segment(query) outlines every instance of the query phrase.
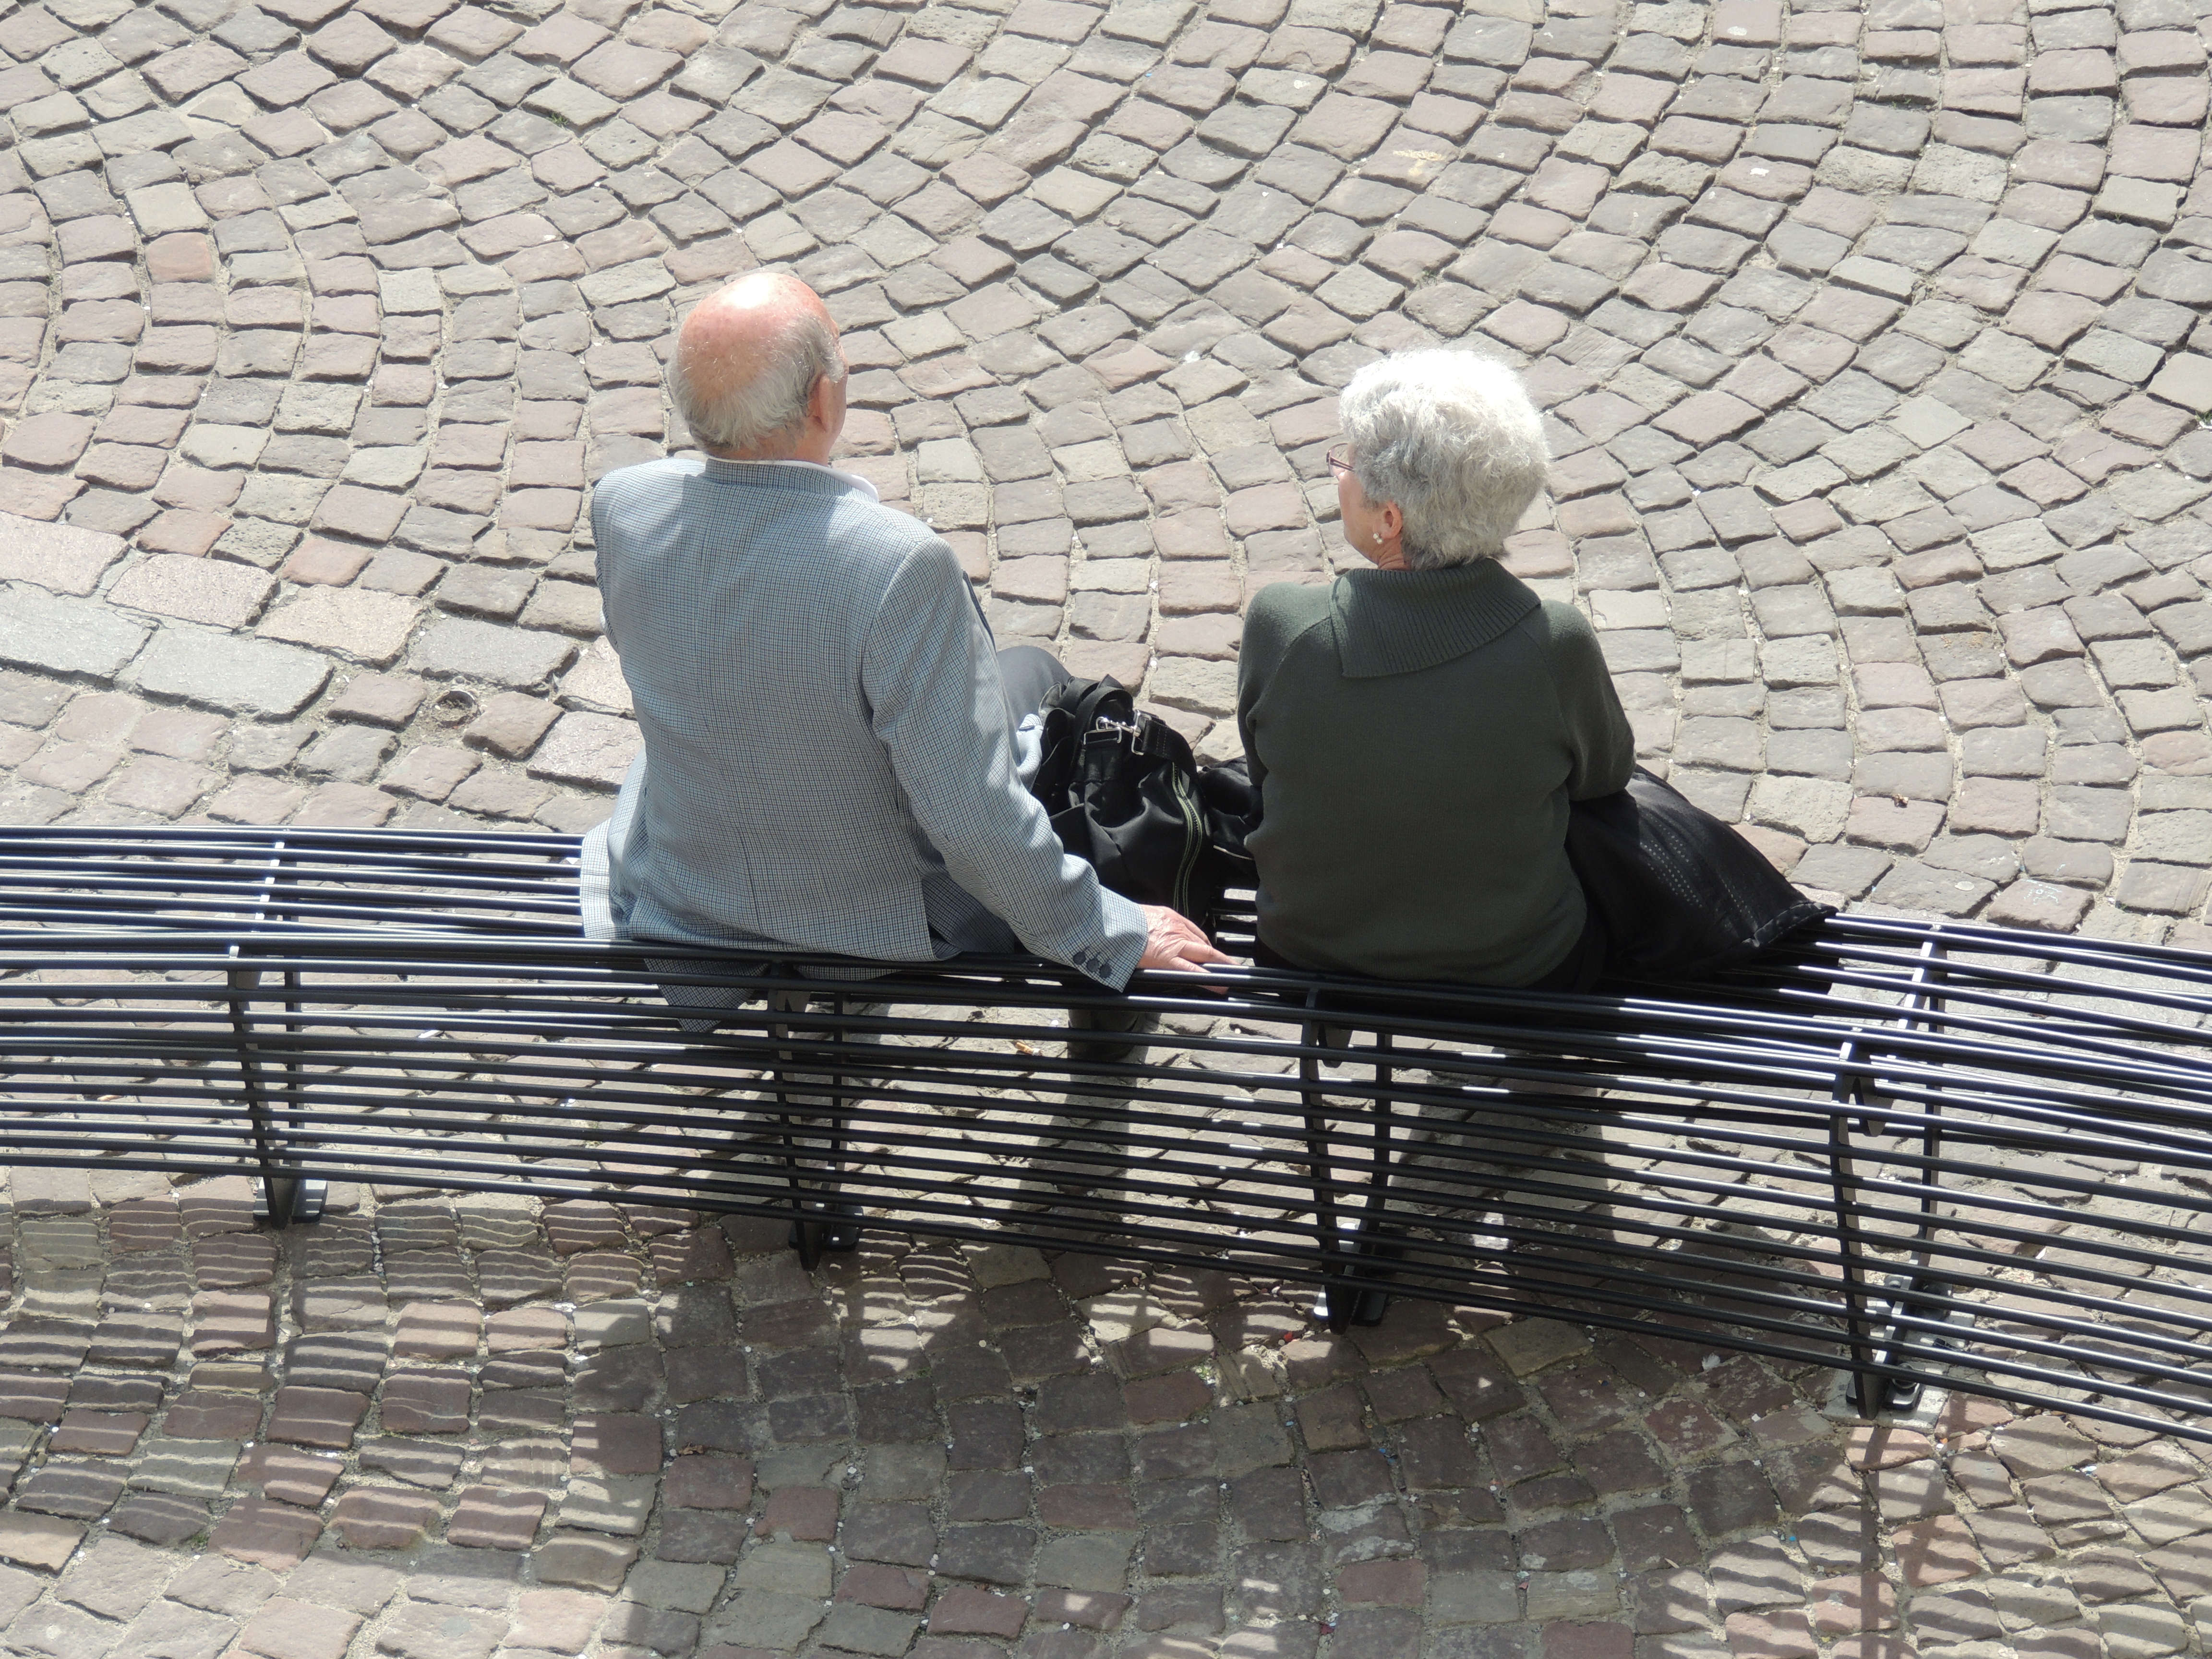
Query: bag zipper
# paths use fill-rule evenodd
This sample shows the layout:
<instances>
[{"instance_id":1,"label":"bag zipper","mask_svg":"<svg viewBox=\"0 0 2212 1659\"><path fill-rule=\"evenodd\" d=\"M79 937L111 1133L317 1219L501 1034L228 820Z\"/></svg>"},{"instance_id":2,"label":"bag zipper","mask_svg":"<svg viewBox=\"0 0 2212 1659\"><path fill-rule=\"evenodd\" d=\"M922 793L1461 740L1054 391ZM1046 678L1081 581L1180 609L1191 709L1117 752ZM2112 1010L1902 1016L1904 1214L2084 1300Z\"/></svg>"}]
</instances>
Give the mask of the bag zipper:
<instances>
[{"instance_id":1,"label":"bag zipper","mask_svg":"<svg viewBox=\"0 0 2212 1659\"><path fill-rule=\"evenodd\" d=\"M1205 848L1205 831L1190 781L1178 769L1173 772L1171 791L1185 825L1185 848L1171 892L1176 910L1189 918L1189 882Z\"/></svg>"}]
</instances>

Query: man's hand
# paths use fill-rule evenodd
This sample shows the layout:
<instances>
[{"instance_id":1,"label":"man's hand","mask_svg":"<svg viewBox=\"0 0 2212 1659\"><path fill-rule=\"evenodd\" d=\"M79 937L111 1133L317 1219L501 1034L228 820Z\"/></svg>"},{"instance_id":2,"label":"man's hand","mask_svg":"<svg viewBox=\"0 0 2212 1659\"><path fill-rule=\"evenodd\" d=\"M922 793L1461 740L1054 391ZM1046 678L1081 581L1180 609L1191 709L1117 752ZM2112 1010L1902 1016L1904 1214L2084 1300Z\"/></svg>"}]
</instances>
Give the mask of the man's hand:
<instances>
[{"instance_id":1,"label":"man's hand","mask_svg":"<svg viewBox=\"0 0 2212 1659\"><path fill-rule=\"evenodd\" d=\"M1142 907L1146 920L1148 932L1146 945L1138 964L1139 969L1162 969L1186 972L1200 972L1203 964L1233 960L1211 945L1202 931L1174 909L1163 906L1146 905Z\"/></svg>"}]
</instances>

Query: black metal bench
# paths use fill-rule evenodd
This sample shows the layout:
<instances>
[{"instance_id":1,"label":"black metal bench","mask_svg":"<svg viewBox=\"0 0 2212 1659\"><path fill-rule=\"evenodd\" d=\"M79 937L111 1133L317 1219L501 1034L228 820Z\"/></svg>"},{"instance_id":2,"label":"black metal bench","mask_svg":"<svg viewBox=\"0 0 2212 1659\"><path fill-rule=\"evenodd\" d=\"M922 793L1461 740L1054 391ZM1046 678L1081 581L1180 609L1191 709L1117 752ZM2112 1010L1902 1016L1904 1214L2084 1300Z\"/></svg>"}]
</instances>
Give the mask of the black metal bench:
<instances>
[{"instance_id":1,"label":"black metal bench","mask_svg":"<svg viewBox=\"0 0 2212 1659\"><path fill-rule=\"evenodd\" d=\"M526 1190L788 1219L808 1264L859 1226L1200 1266L1316 1285L1332 1326L1376 1316L1384 1294L1681 1337L1842 1371L1841 1410L1909 1413L1925 1381L2211 1439L2212 957L2084 939L1892 919L1835 918L1757 967L1697 988L1630 985L1586 996L1401 986L1261 970L1141 976L1125 999L1035 959L884 966L788 957L747 963L669 945L606 947L578 936L574 837L271 830L0 830L0 1097L9 1163L256 1177L275 1224L313 1218L323 1182ZM1158 1020L1152 1035L1068 1032L1069 1012ZM1222 919L1228 949L1249 938L1249 910Z\"/></svg>"}]
</instances>

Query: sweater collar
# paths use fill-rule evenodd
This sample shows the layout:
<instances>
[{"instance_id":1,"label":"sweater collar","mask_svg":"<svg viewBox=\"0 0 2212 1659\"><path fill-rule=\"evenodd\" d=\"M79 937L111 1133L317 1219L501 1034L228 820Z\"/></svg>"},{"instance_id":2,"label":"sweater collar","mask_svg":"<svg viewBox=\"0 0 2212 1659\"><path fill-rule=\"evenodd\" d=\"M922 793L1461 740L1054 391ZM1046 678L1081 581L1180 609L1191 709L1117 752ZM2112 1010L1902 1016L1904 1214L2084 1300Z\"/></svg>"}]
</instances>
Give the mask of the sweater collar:
<instances>
[{"instance_id":1,"label":"sweater collar","mask_svg":"<svg viewBox=\"0 0 2212 1659\"><path fill-rule=\"evenodd\" d=\"M1464 655L1502 635L1541 604L1536 594L1492 558L1466 565L1425 571L1356 570L1340 575L1332 586L1330 606L1341 672L1348 678L1364 678L1419 672Z\"/></svg>"}]
</instances>

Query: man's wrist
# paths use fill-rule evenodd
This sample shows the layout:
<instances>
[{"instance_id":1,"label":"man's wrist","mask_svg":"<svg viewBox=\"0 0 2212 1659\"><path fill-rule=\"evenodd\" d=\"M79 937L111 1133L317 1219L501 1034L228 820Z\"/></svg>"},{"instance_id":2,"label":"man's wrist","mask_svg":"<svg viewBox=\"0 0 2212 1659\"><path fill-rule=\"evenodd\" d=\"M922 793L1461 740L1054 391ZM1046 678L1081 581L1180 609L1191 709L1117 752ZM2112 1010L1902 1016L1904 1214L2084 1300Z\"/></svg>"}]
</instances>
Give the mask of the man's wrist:
<instances>
[{"instance_id":1,"label":"man's wrist","mask_svg":"<svg viewBox=\"0 0 2212 1659\"><path fill-rule=\"evenodd\" d=\"M1140 905L1102 886L1099 890L1103 939L1093 953L1110 971L1093 975L1118 990L1125 987L1136 970L1149 943L1149 923Z\"/></svg>"}]
</instances>

